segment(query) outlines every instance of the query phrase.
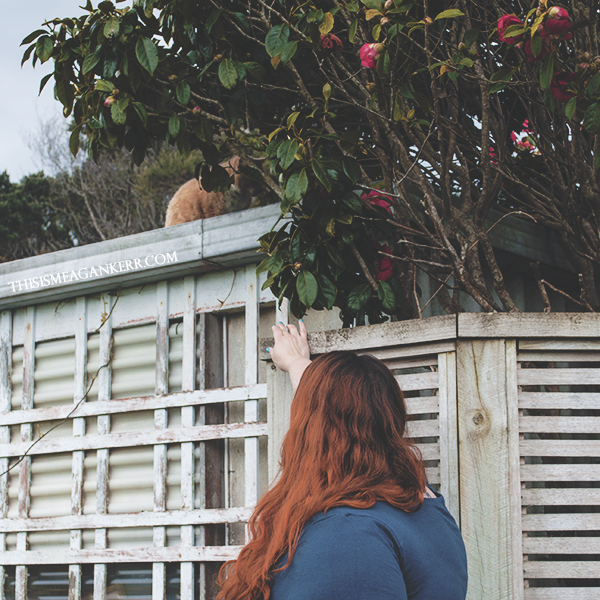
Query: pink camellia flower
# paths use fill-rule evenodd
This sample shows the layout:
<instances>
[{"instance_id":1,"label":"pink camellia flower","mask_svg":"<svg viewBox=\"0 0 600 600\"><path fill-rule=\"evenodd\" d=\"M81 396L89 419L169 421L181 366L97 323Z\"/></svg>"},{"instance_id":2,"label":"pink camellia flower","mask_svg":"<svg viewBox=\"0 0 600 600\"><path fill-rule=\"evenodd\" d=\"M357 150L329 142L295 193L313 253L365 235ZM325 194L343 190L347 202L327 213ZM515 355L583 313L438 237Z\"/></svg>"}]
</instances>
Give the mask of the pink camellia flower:
<instances>
[{"instance_id":1,"label":"pink camellia flower","mask_svg":"<svg viewBox=\"0 0 600 600\"><path fill-rule=\"evenodd\" d=\"M110 96L105 99L104 104L105 107L110 107L116 102L116 98L114 96Z\"/></svg>"},{"instance_id":2,"label":"pink camellia flower","mask_svg":"<svg viewBox=\"0 0 600 600\"><path fill-rule=\"evenodd\" d=\"M489 154L491 161L490 159L491 164L497 164L497 160L498 156L495 150L491 145L489 148Z\"/></svg>"},{"instance_id":3,"label":"pink camellia flower","mask_svg":"<svg viewBox=\"0 0 600 600\"><path fill-rule=\"evenodd\" d=\"M517 139L517 135L515 131L511 132L510 136L513 143L516 143Z\"/></svg>"},{"instance_id":4,"label":"pink camellia flower","mask_svg":"<svg viewBox=\"0 0 600 600\"><path fill-rule=\"evenodd\" d=\"M321 35L321 47L325 55L338 51L342 50L343 44L339 37L333 34L328 34L324 35Z\"/></svg>"},{"instance_id":5,"label":"pink camellia flower","mask_svg":"<svg viewBox=\"0 0 600 600\"><path fill-rule=\"evenodd\" d=\"M565 33L572 25L568 12L564 9L554 5L548 12L548 17L544 24L545 29L550 36L555 37L560 37L561 40L567 40L573 37L571 33Z\"/></svg>"},{"instance_id":6,"label":"pink camellia flower","mask_svg":"<svg viewBox=\"0 0 600 600\"><path fill-rule=\"evenodd\" d=\"M361 64L366 68L374 69L376 66L378 57L383 48L383 44L372 43L370 44L365 44L361 47L360 52Z\"/></svg>"},{"instance_id":7,"label":"pink camellia flower","mask_svg":"<svg viewBox=\"0 0 600 600\"><path fill-rule=\"evenodd\" d=\"M522 126L522 130L525 132L531 132L530 128L529 127L529 122L527 118L523 123Z\"/></svg>"},{"instance_id":8,"label":"pink camellia flower","mask_svg":"<svg viewBox=\"0 0 600 600\"><path fill-rule=\"evenodd\" d=\"M576 73L567 73L560 71L554 73L550 85L550 89L556 100L560 102L566 102L571 98L577 95L575 92L568 90L569 84L573 82L576 78Z\"/></svg>"},{"instance_id":9,"label":"pink camellia flower","mask_svg":"<svg viewBox=\"0 0 600 600\"><path fill-rule=\"evenodd\" d=\"M381 256L380 254L376 269L376 274L375 279L378 281L387 281L393 276L393 260L388 256ZM384 252L391 255L391 249L386 245L379 244L378 242L372 241L372 245L375 250Z\"/></svg>"},{"instance_id":10,"label":"pink camellia flower","mask_svg":"<svg viewBox=\"0 0 600 600\"><path fill-rule=\"evenodd\" d=\"M537 56L534 55L531 46L531 40L527 41L524 46L524 50L529 62L537 62L542 60L548 55L549 51L549 45L548 34L544 28L540 26L537 31L540 35L542 39L543 43L541 50Z\"/></svg>"},{"instance_id":11,"label":"pink camellia flower","mask_svg":"<svg viewBox=\"0 0 600 600\"><path fill-rule=\"evenodd\" d=\"M507 29L511 26L515 25L519 25L524 26L524 24L516 15L513 14L509 15L505 15L500 18L498 22L497 29L499 40L505 43L512 44L517 42L521 40L522 35L512 36L506 36L505 33Z\"/></svg>"},{"instance_id":12,"label":"pink camellia flower","mask_svg":"<svg viewBox=\"0 0 600 600\"><path fill-rule=\"evenodd\" d=\"M368 200L370 204L384 208L387 212L391 214L391 210L392 198L389 196L376 191L370 191L368 195L364 193L360 198L365 201Z\"/></svg>"},{"instance_id":13,"label":"pink camellia flower","mask_svg":"<svg viewBox=\"0 0 600 600\"><path fill-rule=\"evenodd\" d=\"M195 115L197 115L201 113L202 111L201 107L197 106L193 106L195 107L192 109L192 113Z\"/></svg>"}]
</instances>

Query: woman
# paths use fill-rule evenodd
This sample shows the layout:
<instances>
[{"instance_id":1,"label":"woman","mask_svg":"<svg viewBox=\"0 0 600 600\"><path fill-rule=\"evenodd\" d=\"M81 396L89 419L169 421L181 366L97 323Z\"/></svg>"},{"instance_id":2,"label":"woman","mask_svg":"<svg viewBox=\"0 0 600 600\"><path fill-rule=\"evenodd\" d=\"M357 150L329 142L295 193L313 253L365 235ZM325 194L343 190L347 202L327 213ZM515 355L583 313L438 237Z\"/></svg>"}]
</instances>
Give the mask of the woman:
<instances>
[{"instance_id":1,"label":"woman","mask_svg":"<svg viewBox=\"0 0 600 600\"><path fill-rule=\"evenodd\" d=\"M248 524L252 539L242 550L237 560L226 564L221 571L221 600L465 600L467 581L466 554L460 533L441 496L427 487L423 464L416 448L405 437L406 411L403 395L394 377L384 364L373 357L346 352L324 354L311 363L305 327L301 321L299 329L281 324L273 328L275 344L270 353L276 366L289 373L295 391L289 428L282 445L279 479L259 502Z\"/></svg>"}]
</instances>

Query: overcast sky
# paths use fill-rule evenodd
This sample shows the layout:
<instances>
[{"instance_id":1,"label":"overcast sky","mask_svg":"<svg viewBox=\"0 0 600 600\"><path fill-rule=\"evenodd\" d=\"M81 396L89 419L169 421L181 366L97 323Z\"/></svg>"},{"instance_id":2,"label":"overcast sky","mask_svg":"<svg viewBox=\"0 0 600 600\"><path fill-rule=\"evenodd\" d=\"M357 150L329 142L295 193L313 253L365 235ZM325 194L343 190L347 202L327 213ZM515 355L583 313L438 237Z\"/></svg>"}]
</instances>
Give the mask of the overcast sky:
<instances>
[{"instance_id":1,"label":"overcast sky","mask_svg":"<svg viewBox=\"0 0 600 600\"><path fill-rule=\"evenodd\" d=\"M52 70L52 60L42 65L38 63L34 69L29 61L21 68L21 59L25 47L20 47L20 43L27 34L39 28L45 20L60 17L78 16L85 13L78 7L85 4L85 0L1 0L0 5L2 9L2 18L0 24L0 172L6 170L13 182L19 181L22 176L40 170L41 166L39 160L26 144L28 136L34 135L40 121L58 117L63 122L60 102L54 101L52 80L49 82L42 94L38 97L40 79ZM93 0L93 5L97 6L97 1Z\"/></svg>"}]
</instances>

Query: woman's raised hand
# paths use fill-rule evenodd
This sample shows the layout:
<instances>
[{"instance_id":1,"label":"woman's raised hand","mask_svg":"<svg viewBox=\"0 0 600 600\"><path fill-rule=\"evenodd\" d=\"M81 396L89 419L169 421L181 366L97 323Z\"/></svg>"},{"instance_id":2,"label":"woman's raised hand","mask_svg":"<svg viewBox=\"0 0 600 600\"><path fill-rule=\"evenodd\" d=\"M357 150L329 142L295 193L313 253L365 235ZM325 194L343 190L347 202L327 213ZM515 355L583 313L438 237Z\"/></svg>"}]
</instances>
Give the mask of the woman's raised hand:
<instances>
[{"instance_id":1,"label":"woman's raised hand","mask_svg":"<svg viewBox=\"0 0 600 600\"><path fill-rule=\"evenodd\" d=\"M298 330L294 325L285 326L282 322L272 327L274 339L274 344L273 348L268 349L274 363L278 368L289 373L293 389L295 391L299 382L303 372L310 362L310 352L307 337L306 327L303 321L300 321Z\"/></svg>"}]
</instances>

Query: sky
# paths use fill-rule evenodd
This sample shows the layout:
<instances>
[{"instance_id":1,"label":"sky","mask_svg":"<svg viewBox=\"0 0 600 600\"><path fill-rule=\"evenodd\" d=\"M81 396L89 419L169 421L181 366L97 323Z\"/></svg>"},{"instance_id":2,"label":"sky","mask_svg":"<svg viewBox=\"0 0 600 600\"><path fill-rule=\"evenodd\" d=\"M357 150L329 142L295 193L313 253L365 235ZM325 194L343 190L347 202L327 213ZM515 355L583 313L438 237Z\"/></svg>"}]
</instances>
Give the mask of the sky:
<instances>
[{"instance_id":1,"label":"sky","mask_svg":"<svg viewBox=\"0 0 600 600\"><path fill-rule=\"evenodd\" d=\"M68 124L63 117L60 103L54 99L52 79L47 85L38 98L39 84L43 76L52 71L52 60L47 61L44 65L37 64L34 70L28 60L21 69L20 65L24 49L28 46L20 47L21 41L31 32L41 27L42 23L53 18L79 16L85 13L78 7L85 4L85 0L25 0L17 1L1 0L0 5L3 9L0 24L0 173L6 169L12 182L18 182L23 176L41 170L43 165L34 151L28 147L27 140L35 135L42 122L55 119L58 127Z\"/></svg>"}]
</instances>

